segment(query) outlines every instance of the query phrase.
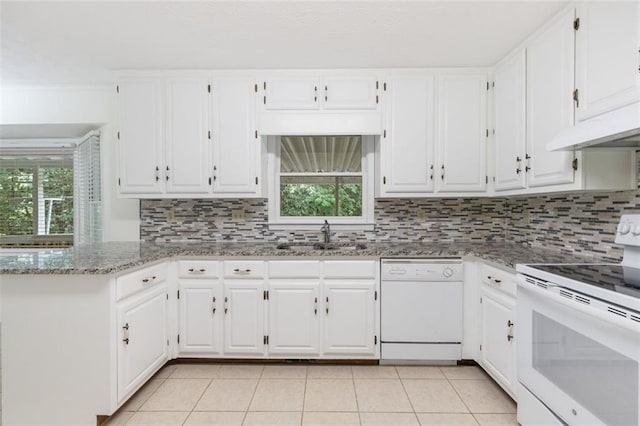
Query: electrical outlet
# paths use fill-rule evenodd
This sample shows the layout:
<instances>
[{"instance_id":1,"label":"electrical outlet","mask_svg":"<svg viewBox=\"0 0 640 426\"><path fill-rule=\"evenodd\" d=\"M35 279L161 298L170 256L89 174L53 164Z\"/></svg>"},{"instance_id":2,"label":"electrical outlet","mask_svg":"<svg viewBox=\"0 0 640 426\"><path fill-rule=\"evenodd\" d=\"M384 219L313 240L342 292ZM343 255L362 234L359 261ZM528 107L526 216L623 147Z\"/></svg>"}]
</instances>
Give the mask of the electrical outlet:
<instances>
[{"instance_id":1,"label":"electrical outlet","mask_svg":"<svg viewBox=\"0 0 640 426\"><path fill-rule=\"evenodd\" d=\"M245 212L243 209L240 209L236 210L232 210L232 220L235 222L244 221L246 218Z\"/></svg>"},{"instance_id":2,"label":"electrical outlet","mask_svg":"<svg viewBox=\"0 0 640 426\"><path fill-rule=\"evenodd\" d=\"M175 221L175 214L173 210L169 210L167 213L167 221L170 222L171 222Z\"/></svg>"}]
</instances>

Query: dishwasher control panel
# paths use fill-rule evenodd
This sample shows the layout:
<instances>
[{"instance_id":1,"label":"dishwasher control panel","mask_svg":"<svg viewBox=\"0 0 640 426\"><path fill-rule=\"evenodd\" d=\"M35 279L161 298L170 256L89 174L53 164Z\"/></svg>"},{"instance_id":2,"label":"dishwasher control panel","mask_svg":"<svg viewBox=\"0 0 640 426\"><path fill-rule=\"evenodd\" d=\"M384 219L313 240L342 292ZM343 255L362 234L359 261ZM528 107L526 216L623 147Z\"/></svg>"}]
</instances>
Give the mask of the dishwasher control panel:
<instances>
[{"instance_id":1,"label":"dishwasher control panel","mask_svg":"<svg viewBox=\"0 0 640 426\"><path fill-rule=\"evenodd\" d=\"M458 259L444 259L430 260L412 259L408 260L392 259L383 259L381 265L381 279L385 281L431 281L435 282L452 281L463 281L463 267L462 262Z\"/></svg>"}]
</instances>

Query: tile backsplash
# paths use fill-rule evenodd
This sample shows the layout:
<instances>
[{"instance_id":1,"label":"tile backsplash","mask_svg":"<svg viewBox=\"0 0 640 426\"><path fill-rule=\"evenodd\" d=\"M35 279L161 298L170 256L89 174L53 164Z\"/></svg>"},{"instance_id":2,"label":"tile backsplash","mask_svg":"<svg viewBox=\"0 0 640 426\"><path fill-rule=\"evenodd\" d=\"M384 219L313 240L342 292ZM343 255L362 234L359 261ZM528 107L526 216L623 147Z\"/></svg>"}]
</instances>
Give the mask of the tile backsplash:
<instances>
[{"instance_id":1,"label":"tile backsplash","mask_svg":"<svg viewBox=\"0 0 640 426\"><path fill-rule=\"evenodd\" d=\"M460 241L479 240L510 241L534 247L546 248L559 252L594 256L602 260L619 261L622 253L614 244L615 229L621 214L630 213L640 214L640 189L630 191L610 192L588 192L496 198L410 199L378 199L375 203L375 227L372 231L335 232L333 238L339 240L370 242L405 241ZM233 241L239 242L308 240L318 241L321 237L319 220L317 231L274 231L268 229L268 206L266 199L168 199L164 200L141 200L141 239L148 241L197 241L210 242ZM233 210L244 210L245 220L232 221Z\"/></svg>"}]
</instances>

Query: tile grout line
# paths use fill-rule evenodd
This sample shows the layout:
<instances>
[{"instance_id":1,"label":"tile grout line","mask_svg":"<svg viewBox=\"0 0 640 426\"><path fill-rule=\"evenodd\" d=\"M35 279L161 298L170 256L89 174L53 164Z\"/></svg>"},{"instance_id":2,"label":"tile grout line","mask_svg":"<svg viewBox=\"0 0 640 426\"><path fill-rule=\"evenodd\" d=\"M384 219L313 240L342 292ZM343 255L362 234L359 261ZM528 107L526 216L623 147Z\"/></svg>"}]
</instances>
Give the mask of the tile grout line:
<instances>
[{"instance_id":1,"label":"tile grout line","mask_svg":"<svg viewBox=\"0 0 640 426\"><path fill-rule=\"evenodd\" d=\"M300 420L299 425L302 426L304 417L306 397L306 393L308 380L309 370L308 366L305 366L305 382L303 394L302 408Z\"/></svg>"},{"instance_id":2,"label":"tile grout line","mask_svg":"<svg viewBox=\"0 0 640 426\"><path fill-rule=\"evenodd\" d=\"M242 424L244 424L254 398L257 392L257 389L260 383L264 369L264 365L262 365L262 368L259 375L258 376L254 390L250 400L248 404L243 417Z\"/></svg>"},{"instance_id":3,"label":"tile grout line","mask_svg":"<svg viewBox=\"0 0 640 426\"><path fill-rule=\"evenodd\" d=\"M362 424L362 419L360 414L360 410L358 400L358 395L356 386L355 381L355 375L353 371L353 367L352 365L350 369L351 373L351 377L354 393L356 405L356 411L358 415L358 421L361 426Z\"/></svg>"},{"instance_id":4,"label":"tile grout line","mask_svg":"<svg viewBox=\"0 0 640 426\"><path fill-rule=\"evenodd\" d=\"M189 412L189 413L182 424L184 425L194 411L198 404L202 399L204 395L209 388L213 383L214 379L215 381L215 376L211 378L210 377L209 382L198 399Z\"/></svg>"}]
</instances>

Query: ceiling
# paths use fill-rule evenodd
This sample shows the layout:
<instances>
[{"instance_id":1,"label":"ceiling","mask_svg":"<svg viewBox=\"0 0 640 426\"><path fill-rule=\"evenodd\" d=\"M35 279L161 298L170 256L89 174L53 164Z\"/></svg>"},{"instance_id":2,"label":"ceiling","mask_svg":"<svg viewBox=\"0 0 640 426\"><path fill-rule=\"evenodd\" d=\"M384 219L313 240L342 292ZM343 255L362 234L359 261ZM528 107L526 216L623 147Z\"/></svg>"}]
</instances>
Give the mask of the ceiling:
<instances>
[{"instance_id":1,"label":"ceiling","mask_svg":"<svg viewBox=\"0 0 640 426\"><path fill-rule=\"evenodd\" d=\"M124 69L222 69L245 68L325 68L491 66L566 4L561 1L415 1L393 0L326 1L312 0L264 0L258 1L43 1L4 1L0 2L1 51L0 64L1 80L4 85L44 83L88 83L109 81L113 70Z\"/></svg>"}]
</instances>

